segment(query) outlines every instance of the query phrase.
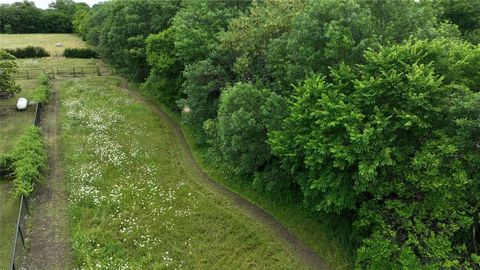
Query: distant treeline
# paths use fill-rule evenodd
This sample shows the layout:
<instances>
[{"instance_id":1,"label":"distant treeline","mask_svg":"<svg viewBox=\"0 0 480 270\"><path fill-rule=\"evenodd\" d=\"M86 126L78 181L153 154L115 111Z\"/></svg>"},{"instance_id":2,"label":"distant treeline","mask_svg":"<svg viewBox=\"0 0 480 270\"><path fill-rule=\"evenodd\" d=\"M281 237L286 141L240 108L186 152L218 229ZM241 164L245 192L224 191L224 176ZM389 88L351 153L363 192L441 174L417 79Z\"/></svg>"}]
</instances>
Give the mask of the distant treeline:
<instances>
[{"instance_id":1,"label":"distant treeline","mask_svg":"<svg viewBox=\"0 0 480 270\"><path fill-rule=\"evenodd\" d=\"M480 264L480 141L480 49L477 44L480 36L480 1L456 0L415 1L411 0L271 0L259 1L231 0L132 0L106 2L77 17L75 31L96 48L100 56L153 94L163 103L182 114L183 121L195 131L197 140L211 161L224 166L248 186L269 195L274 200L301 203L319 219L344 229L338 236L353 250L351 259L358 269L478 269Z\"/></svg>"},{"instance_id":2,"label":"distant treeline","mask_svg":"<svg viewBox=\"0 0 480 270\"><path fill-rule=\"evenodd\" d=\"M49 9L43 10L36 7L34 3L24 0L26 1L9 4L0 4L0 33L73 33L73 22L74 18L83 12L87 12L90 8L86 3L76 3L71 0L57 0L49 5Z\"/></svg>"}]
</instances>

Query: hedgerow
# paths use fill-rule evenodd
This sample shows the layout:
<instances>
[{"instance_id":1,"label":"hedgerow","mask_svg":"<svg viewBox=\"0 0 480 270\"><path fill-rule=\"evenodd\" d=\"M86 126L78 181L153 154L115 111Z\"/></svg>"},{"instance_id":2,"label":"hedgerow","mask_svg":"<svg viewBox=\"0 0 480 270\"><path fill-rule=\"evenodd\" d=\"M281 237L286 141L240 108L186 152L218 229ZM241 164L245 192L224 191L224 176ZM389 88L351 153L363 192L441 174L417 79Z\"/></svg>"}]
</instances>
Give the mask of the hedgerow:
<instances>
[{"instance_id":1,"label":"hedgerow","mask_svg":"<svg viewBox=\"0 0 480 270\"><path fill-rule=\"evenodd\" d=\"M34 184L42 179L42 172L46 165L47 157L40 128L33 126L29 126L18 142L11 154L12 160L12 170L14 175L13 186L13 195L18 196L22 195L26 196L30 195L34 188Z\"/></svg>"},{"instance_id":2,"label":"hedgerow","mask_svg":"<svg viewBox=\"0 0 480 270\"><path fill-rule=\"evenodd\" d=\"M34 58L49 57L50 55L43 47L33 46L26 46L28 47L21 48L9 49L5 49L5 51L14 56L17 58Z\"/></svg>"},{"instance_id":3,"label":"hedgerow","mask_svg":"<svg viewBox=\"0 0 480 270\"><path fill-rule=\"evenodd\" d=\"M39 103L44 103L48 101L50 95L51 85L50 85L48 76L45 74L41 74L38 78L39 84L34 90L33 94L31 99L36 102Z\"/></svg>"},{"instance_id":4,"label":"hedgerow","mask_svg":"<svg viewBox=\"0 0 480 270\"><path fill-rule=\"evenodd\" d=\"M87 48L66 48L64 51L63 56L67 58L97 58L98 56L97 52L93 49Z\"/></svg>"}]
</instances>

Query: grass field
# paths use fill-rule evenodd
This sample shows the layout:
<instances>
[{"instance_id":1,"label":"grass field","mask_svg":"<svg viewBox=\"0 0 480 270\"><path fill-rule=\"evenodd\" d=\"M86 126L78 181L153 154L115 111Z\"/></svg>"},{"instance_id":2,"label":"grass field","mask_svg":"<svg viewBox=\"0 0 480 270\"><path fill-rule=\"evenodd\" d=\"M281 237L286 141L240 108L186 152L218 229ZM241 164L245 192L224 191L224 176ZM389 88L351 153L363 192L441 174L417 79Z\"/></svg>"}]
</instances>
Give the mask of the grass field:
<instances>
[{"instance_id":1,"label":"grass field","mask_svg":"<svg viewBox=\"0 0 480 270\"><path fill-rule=\"evenodd\" d=\"M14 237L15 230L15 226L17 218L19 205L19 201L15 199L10 195L11 185L9 181L3 180L0 177L0 269L7 269L7 265L10 260L12 248L12 241Z\"/></svg>"},{"instance_id":2,"label":"grass field","mask_svg":"<svg viewBox=\"0 0 480 270\"><path fill-rule=\"evenodd\" d=\"M45 48L49 52L51 56L62 56L63 54L64 48L85 48L89 46L84 42L77 36L72 34L0 34L0 48L13 48L31 46L39 46ZM56 47L57 42L62 43L63 47Z\"/></svg>"},{"instance_id":3,"label":"grass field","mask_svg":"<svg viewBox=\"0 0 480 270\"><path fill-rule=\"evenodd\" d=\"M107 269L305 269L282 243L264 227L250 218L224 198L211 192L196 180L192 170L182 162L170 131L154 113L132 100L118 89L120 79L113 77L98 77L71 81L62 88L62 131L64 135L66 165L68 174L71 206L73 243L78 265L86 269L100 268Z\"/></svg>"},{"instance_id":4,"label":"grass field","mask_svg":"<svg viewBox=\"0 0 480 270\"><path fill-rule=\"evenodd\" d=\"M26 111L16 111L16 103L19 97L25 97L28 101L37 83L35 79L26 81L17 81L23 90L13 98L5 99L0 99L0 154L4 154L13 149L18 139L23 133L27 126L32 124L34 119L35 110L35 106L28 106Z\"/></svg>"}]
</instances>

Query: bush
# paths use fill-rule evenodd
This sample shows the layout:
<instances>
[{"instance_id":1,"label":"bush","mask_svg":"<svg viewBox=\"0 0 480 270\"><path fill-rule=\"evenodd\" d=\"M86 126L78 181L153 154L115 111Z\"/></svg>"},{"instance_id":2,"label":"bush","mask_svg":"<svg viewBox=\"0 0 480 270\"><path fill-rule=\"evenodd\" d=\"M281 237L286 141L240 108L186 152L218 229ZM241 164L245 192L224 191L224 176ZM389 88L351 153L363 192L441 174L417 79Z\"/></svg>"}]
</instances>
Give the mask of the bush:
<instances>
[{"instance_id":1,"label":"bush","mask_svg":"<svg viewBox=\"0 0 480 270\"><path fill-rule=\"evenodd\" d=\"M13 180L14 190L13 192L16 197L21 195L28 196L32 192L35 183L42 179L42 171L46 166L47 156L44 147L43 139L39 128L31 125L26 131L16 146L12 153L13 163L13 172L16 178Z\"/></svg>"},{"instance_id":2,"label":"bush","mask_svg":"<svg viewBox=\"0 0 480 270\"><path fill-rule=\"evenodd\" d=\"M49 57L50 55L43 47L27 46L28 47L21 48L9 49L5 49L5 51L14 56L17 58L34 58Z\"/></svg>"},{"instance_id":3,"label":"bush","mask_svg":"<svg viewBox=\"0 0 480 270\"><path fill-rule=\"evenodd\" d=\"M4 59L5 60L0 60L0 96L5 97L13 96L12 95L21 91L20 86L14 81L13 75L17 72L18 68L16 62L12 60L8 60ZM0 57L9 58L10 54L6 53L0 49Z\"/></svg>"},{"instance_id":4,"label":"bush","mask_svg":"<svg viewBox=\"0 0 480 270\"><path fill-rule=\"evenodd\" d=\"M15 58L16 57L12 55L4 50L0 49L0 60L14 60Z\"/></svg>"},{"instance_id":5,"label":"bush","mask_svg":"<svg viewBox=\"0 0 480 270\"><path fill-rule=\"evenodd\" d=\"M63 56L67 58L98 58L97 52L93 49L87 48L66 48L64 51L64 52Z\"/></svg>"},{"instance_id":6,"label":"bush","mask_svg":"<svg viewBox=\"0 0 480 270\"><path fill-rule=\"evenodd\" d=\"M48 76L44 74L41 74L38 78L39 84L34 90L32 97L32 100L38 103L43 103L47 102L50 94L51 85L50 85Z\"/></svg>"},{"instance_id":7,"label":"bush","mask_svg":"<svg viewBox=\"0 0 480 270\"><path fill-rule=\"evenodd\" d=\"M0 176L4 176L10 174L12 170L12 165L13 161L11 156L7 155L0 155Z\"/></svg>"}]
</instances>

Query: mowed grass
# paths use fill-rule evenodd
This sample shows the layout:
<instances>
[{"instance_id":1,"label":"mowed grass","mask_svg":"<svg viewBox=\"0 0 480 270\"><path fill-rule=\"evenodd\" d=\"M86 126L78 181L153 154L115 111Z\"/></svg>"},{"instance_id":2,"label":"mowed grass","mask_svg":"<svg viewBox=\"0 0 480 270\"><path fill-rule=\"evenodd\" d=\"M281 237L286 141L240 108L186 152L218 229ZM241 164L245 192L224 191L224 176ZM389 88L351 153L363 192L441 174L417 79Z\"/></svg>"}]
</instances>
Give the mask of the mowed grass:
<instances>
[{"instance_id":1,"label":"mowed grass","mask_svg":"<svg viewBox=\"0 0 480 270\"><path fill-rule=\"evenodd\" d=\"M16 111L16 103L19 97L24 97L29 100L35 87L39 83L35 80L30 80L28 81L20 81L16 82L22 87L22 91L12 98L6 99L0 99L0 154L5 154L12 150L19 139L27 127L33 123L35 112L35 106L29 105L25 111Z\"/></svg>"},{"instance_id":2,"label":"mowed grass","mask_svg":"<svg viewBox=\"0 0 480 270\"><path fill-rule=\"evenodd\" d=\"M0 178L0 269L7 269L10 262L12 249L12 244L15 232L15 226L17 221L17 217L19 208L19 200L14 198L10 195L11 187L11 182Z\"/></svg>"},{"instance_id":3,"label":"mowed grass","mask_svg":"<svg viewBox=\"0 0 480 270\"><path fill-rule=\"evenodd\" d=\"M79 37L73 34L0 34L0 48L13 48L31 46L39 46L45 48L49 52L51 56L62 56L63 54L64 48L85 48L89 47L86 43L82 41ZM56 47L56 42L62 43L63 47Z\"/></svg>"},{"instance_id":4,"label":"mowed grass","mask_svg":"<svg viewBox=\"0 0 480 270\"><path fill-rule=\"evenodd\" d=\"M68 182L73 246L78 266L82 269L306 269L274 234L233 205L230 201L210 191L184 163L173 136L167 125L158 118L152 111L137 103L119 89L121 80L116 77L96 77L68 81L61 88L61 117L65 162Z\"/></svg>"}]
</instances>

